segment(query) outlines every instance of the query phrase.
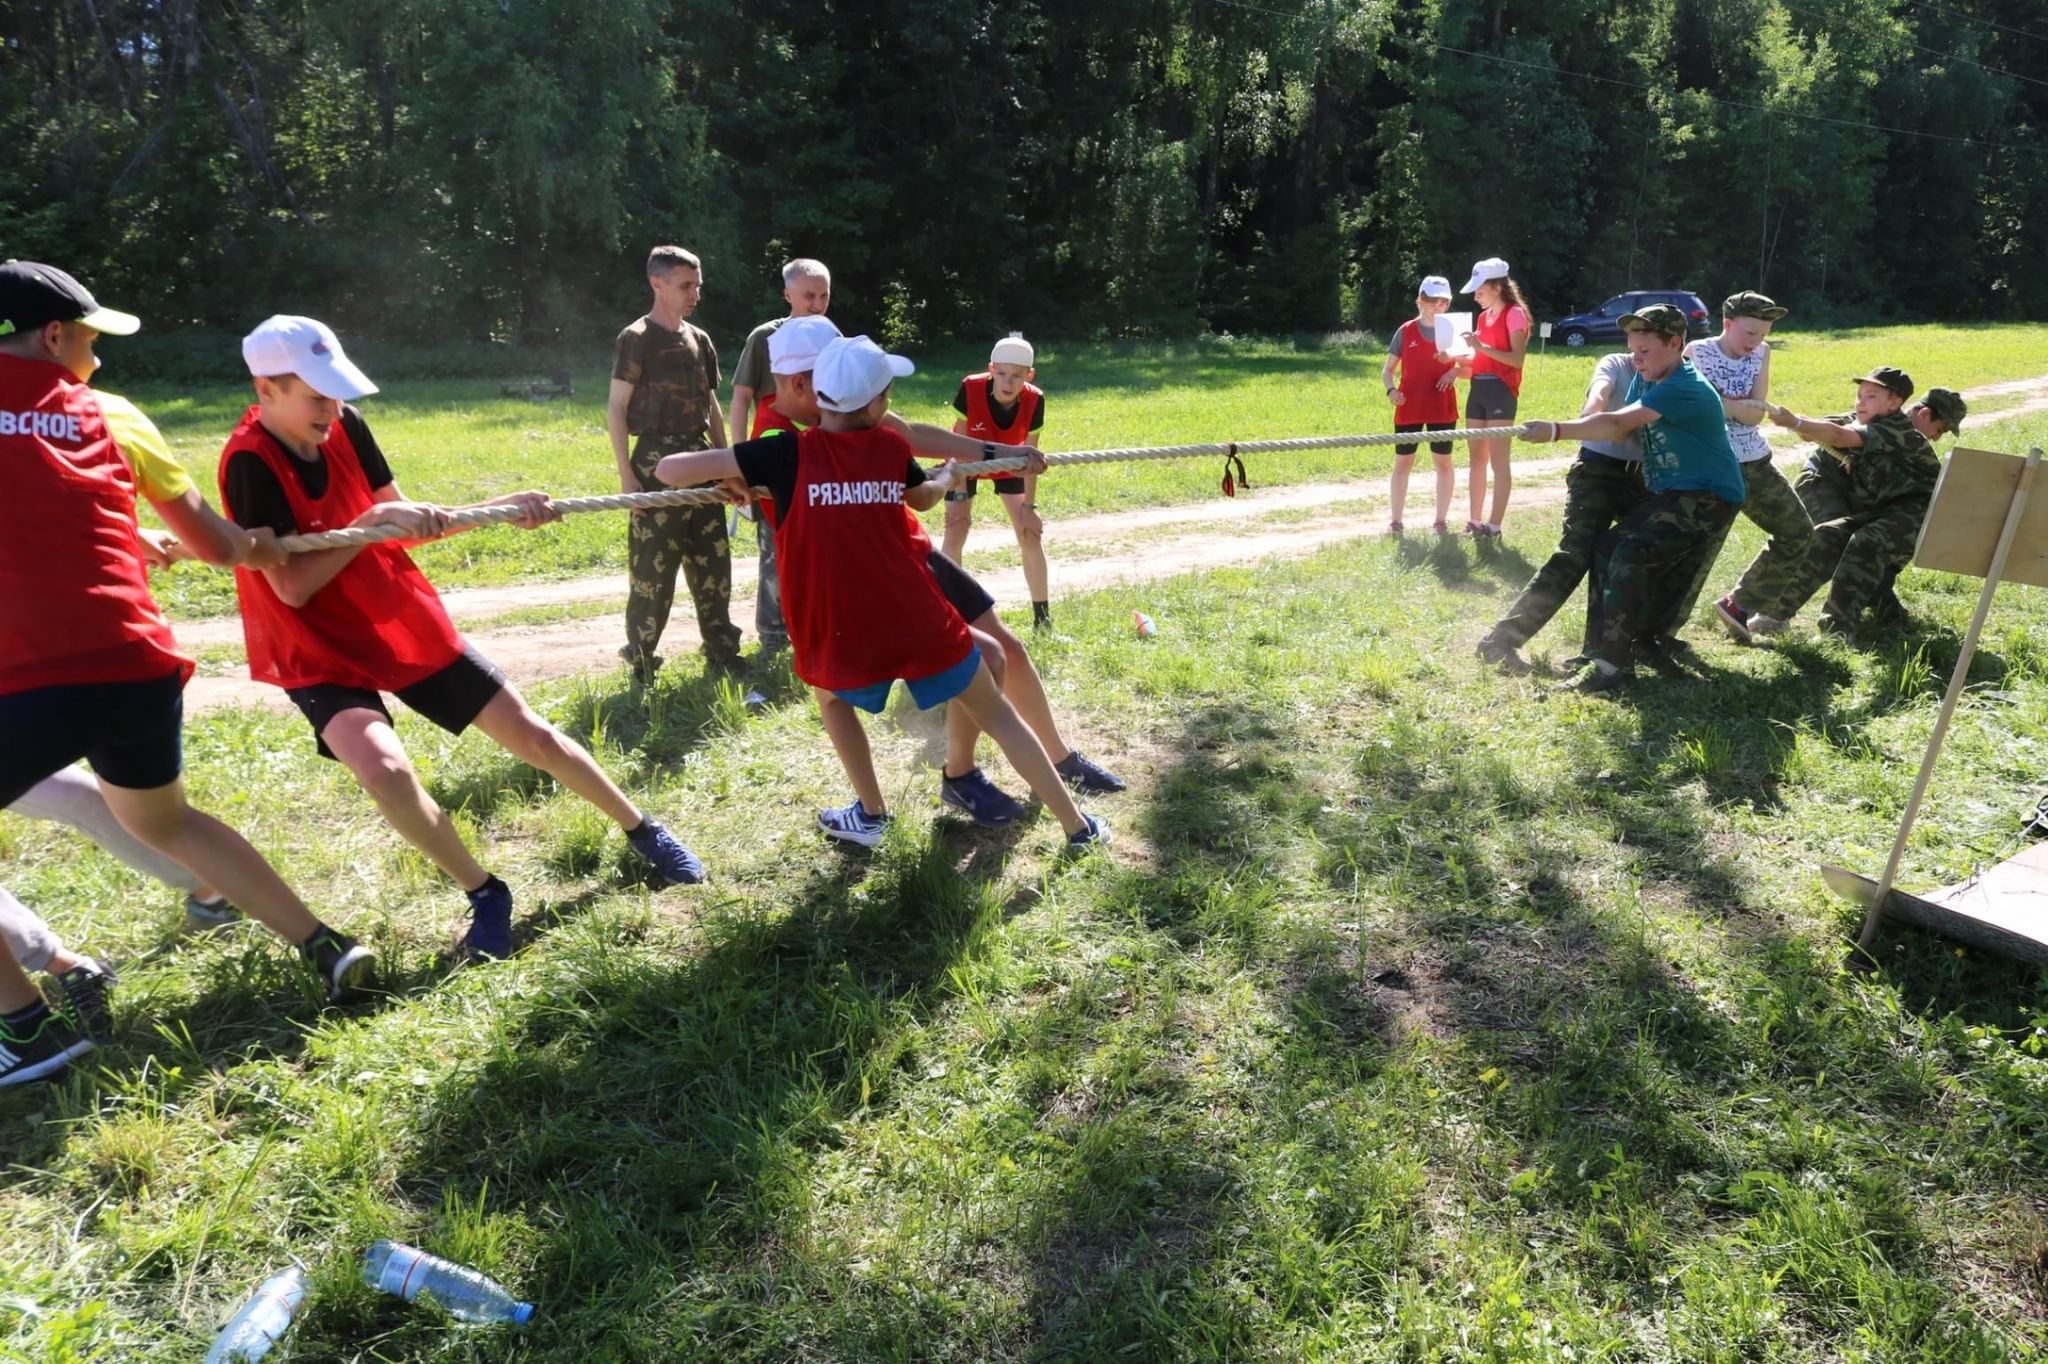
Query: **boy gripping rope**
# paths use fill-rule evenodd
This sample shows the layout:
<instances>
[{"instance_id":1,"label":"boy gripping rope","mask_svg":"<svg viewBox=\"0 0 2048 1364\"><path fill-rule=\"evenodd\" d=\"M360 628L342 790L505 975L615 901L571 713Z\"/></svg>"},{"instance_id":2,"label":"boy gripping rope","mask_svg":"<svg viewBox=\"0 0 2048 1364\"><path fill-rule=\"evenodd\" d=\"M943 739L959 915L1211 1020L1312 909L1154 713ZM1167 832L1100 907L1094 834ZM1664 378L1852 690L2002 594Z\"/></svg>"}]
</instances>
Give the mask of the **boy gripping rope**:
<instances>
[{"instance_id":1,"label":"boy gripping rope","mask_svg":"<svg viewBox=\"0 0 2048 1364\"><path fill-rule=\"evenodd\" d=\"M671 886L703 880L702 863L623 794L582 747L532 711L500 671L462 639L434 590L398 541L293 555L281 565L236 574L251 675L283 688L312 725L321 754L345 764L395 830L459 884L469 900L470 924L462 945L472 957L503 957L511 951L512 892L476 860L450 819L425 790L396 734L382 693L389 692L451 734L474 725L511 755L545 772L619 824L631 849ZM223 501L239 524L283 534L395 523L417 543L447 535L449 509L405 500L367 423L348 402L378 390L345 356L332 331L312 318L277 316L262 323L242 344L258 397L228 441L219 469ZM523 491L481 505L519 505L528 530L560 518L543 494Z\"/></svg>"},{"instance_id":2,"label":"boy gripping rope","mask_svg":"<svg viewBox=\"0 0 2048 1364\"><path fill-rule=\"evenodd\" d=\"M986 372L965 377L956 393L953 406L961 415L953 430L989 446L988 457L994 457L994 445L1036 445L1034 437L1044 424L1045 395L1035 384L1035 348L1017 332L995 343ZM1043 522L1036 507L1036 474L994 477L994 486L1012 523L1032 604L1035 628L1050 628L1049 569L1043 546ZM963 563L978 478L946 494L943 552L956 564Z\"/></svg>"},{"instance_id":3,"label":"boy gripping rope","mask_svg":"<svg viewBox=\"0 0 2048 1364\"><path fill-rule=\"evenodd\" d=\"M812 378L822 425L799 435L784 433L729 450L669 456L657 471L662 482L683 486L713 477L769 488L796 671L814 690L828 734L857 795L854 803L820 813L819 824L832 837L871 846L880 840L890 818L856 708L879 714L896 680L905 680L921 708L956 699L997 742L1065 830L1069 847L1079 850L1107 840L1107 823L1079 811L1036 737L1004 698L960 614L947 602L913 541L903 507L932 504L951 482L949 469L929 479L911 456L908 440L886 423L892 381L913 371L910 362L860 337L833 339L817 355Z\"/></svg>"}]
</instances>

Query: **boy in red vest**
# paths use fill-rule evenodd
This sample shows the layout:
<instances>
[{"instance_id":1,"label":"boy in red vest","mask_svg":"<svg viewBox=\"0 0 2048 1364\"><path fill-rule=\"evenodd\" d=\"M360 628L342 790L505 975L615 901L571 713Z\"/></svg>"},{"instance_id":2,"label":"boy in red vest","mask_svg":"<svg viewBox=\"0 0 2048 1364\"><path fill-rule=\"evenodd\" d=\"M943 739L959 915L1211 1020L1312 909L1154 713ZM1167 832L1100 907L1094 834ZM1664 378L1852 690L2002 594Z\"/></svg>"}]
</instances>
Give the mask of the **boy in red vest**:
<instances>
[{"instance_id":1,"label":"boy in red vest","mask_svg":"<svg viewBox=\"0 0 2048 1364\"><path fill-rule=\"evenodd\" d=\"M920 551L946 599L966 621L1003 692L1040 741L1062 779L1082 795L1123 792L1125 782L1064 742L1041 680L1022 640L1001 621L993 598L977 580L933 547L921 520L906 507L906 519L915 550ZM791 320L769 340L769 364L776 390L762 399L751 434L755 440L777 431L818 425L820 415L811 376L818 352L840 335L836 325L824 316ZM1025 814L1025 806L995 785L975 762L980 730L964 707L946 708L946 757L941 773L941 800L986 828L1003 827ZM985 447L962 436L920 423L907 423L892 412L884 421L911 441L913 453L927 458L977 460L985 457ZM905 502L917 502L921 492L912 490ZM1033 445L1011 448L1035 455Z\"/></svg>"},{"instance_id":2,"label":"boy in red vest","mask_svg":"<svg viewBox=\"0 0 2048 1364\"><path fill-rule=\"evenodd\" d=\"M147 588L145 548L134 520L138 489L196 557L215 564L277 563L284 557L267 535L246 533L211 510L146 417L124 400L86 385L99 363L93 351L98 334L131 335L141 324L130 315L103 308L66 272L28 261L0 264L0 457L8 471L8 494L0 503L0 800L10 805L49 776L84 758L99 777L105 801L125 830L214 885L300 950L322 974L334 999L366 983L373 965L369 951L319 922L242 837L186 803L181 777L182 692L192 670ZM70 1023L51 1014L10 948L0 949L0 1087L52 1074L92 1046Z\"/></svg>"},{"instance_id":3,"label":"boy in red vest","mask_svg":"<svg viewBox=\"0 0 2048 1364\"><path fill-rule=\"evenodd\" d=\"M1035 384L1034 349L1020 333L1013 333L993 346L987 371L964 378L954 398L954 407L961 415L953 430L987 444L1032 446L1044 420L1045 395ZM1049 570L1042 543L1043 525L1035 498L1036 475L995 476L994 484L1012 523L1033 608L1034 628L1049 629ZM962 563L979 479L969 479L962 488L947 493L942 552L955 563Z\"/></svg>"},{"instance_id":4,"label":"boy in red vest","mask_svg":"<svg viewBox=\"0 0 2048 1364\"><path fill-rule=\"evenodd\" d=\"M879 714L896 680L904 680L921 708L954 699L991 735L1062 825L1070 848L1080 850L1108 841L1107 822L1078 810L1037 738L1004 698L959 612L948 602L912 537L906 505L930 506L951 483L950 467L929 478L913 459L907 439L887 423L892 380L913 372L909 360L885 353L866 337L833 339L818 352L811 377L822 424L799 434L785 432L729 449L667 456L656 469L661 482L680 486L715 478L768 487L797 675L813 687L827 732L858 797L850 805L820 812L819 825L828 835L867 846L878 844L890 819L856 708Z\"/></svg>"},{"instance_id":5,"label":"boy in red vest","mask_svg":"<svg viewBox=\"0 0 2048 1364\"><path fill-rule=\"evenodd\" d=\"M516 758L547 773L621 825L629 847L669 885L702 881L699 859L625 796L581 746L531 710L499 670L462 639L434 590L397 540L294 555L280 565L236 574L251 676L281 687L312 724L321 754L347 766L397 832L463 887L472 920L462 943L471 957L503 957L511 951L512 892L476 860L453 823L425 790L396 734L382 693L389 692L452 734L474 725ZM283 534L393 524L418 543L449 533L449 509L405 500L364 418L347 402L378 390L345 356L331 329L308 317L276 316L259 325L242 343L258 398L228 440L218 469L224 506L239 524ZM543 494L525 491L480 505L518 505L528 529L560 518Z\"/></svg>"}]
</instances>

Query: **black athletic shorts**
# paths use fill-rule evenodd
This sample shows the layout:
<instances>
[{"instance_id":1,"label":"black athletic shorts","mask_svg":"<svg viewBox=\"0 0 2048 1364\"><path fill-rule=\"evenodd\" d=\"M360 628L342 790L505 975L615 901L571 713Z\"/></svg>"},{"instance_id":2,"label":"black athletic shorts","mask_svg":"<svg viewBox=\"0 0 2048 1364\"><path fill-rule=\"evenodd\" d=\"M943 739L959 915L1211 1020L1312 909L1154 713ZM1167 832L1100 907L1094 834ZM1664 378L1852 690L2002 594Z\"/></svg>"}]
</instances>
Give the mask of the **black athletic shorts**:
<instances>
[{"instance_id":1,"label":"black athletic shorts","mask_svg":"<svg viewBox=\"0 0 2048 1364\"><path fill-rule=\"evenodd\" d=\"M1439 422L1426 424L1406 423L1397 423L1394 428L1395 434L1413 434L1425 431L1436 431L1456 429L1456 422ZM1451 455L1454 449L1454 441L1431 441L1430 448L1433 455ZM1418 443L1397 443L1394 448L1398 456L1413 456L1419 448Z\"/></svg>"},{"instance_id":2,"label":"black athletic shorts","mask_svg":"<svg viewBox=\"0 0 2048 1364\"><path fill-rule=\"evenodd\" d=\"M948 602L952 604L963 620L970 624L996 606L994 599L977 580L937 549L933 549L928 556L927 563Z\"/></svg>"},{"instance_id":3,"label":"black athletic shorts","mask_svg":"<svg viewBox=\"0 0 2048 1364\"><path fill-rule=\"evenodd\" d=\"M1000 494L1023 494L1026 490L1025 479L1021 476L1009 477L996 477L991 479L969 478L962 487L945 493L945 501L971 501L976 495L979 485L984 482L992 483L996 492Z\"/></svg>"},{"instance_id":4,"label":"black athletic shorts","mask_svg":"<svg viewBox=\"0 0 2048 1364\"><path fill-rule=\"evenodd\" d=\"M393 692L408 707L450 733L462 733L506 684L505 674L468 643L457 660L419 682ZM335 756L321 736L329 722L341 712L359 708L375 711L389 723L392 715L378 691L335 684L319 684L285 691L315 729L319 754L332 760Z\"/></svg>"},{"instance_id":5,"label":"black athletic shorts","mask_svg":"<svg viewBox=\"0 0 2048 1364\"><path fill-rule=\"evenodd\" d=\"M104 783L128 789L153 790L177 780L182 768L181 746L183 673L176 671L148 681L81 684L41 688L0 696L0 808L13 803L44 779L84 757Z\"/></svg>"},{"instance_id":6,"label":"black athletic shorts","mask_svg":"<svg viewBox=\"0 0 2048 1364\"><path fill-rule=\"evenodd\" d=\"M1518 396L1499 375L1492 374L1474 376L1469 386L1465 414L1468 421L1513 421L1518 411Z\"/></svg>"}]
</instances>

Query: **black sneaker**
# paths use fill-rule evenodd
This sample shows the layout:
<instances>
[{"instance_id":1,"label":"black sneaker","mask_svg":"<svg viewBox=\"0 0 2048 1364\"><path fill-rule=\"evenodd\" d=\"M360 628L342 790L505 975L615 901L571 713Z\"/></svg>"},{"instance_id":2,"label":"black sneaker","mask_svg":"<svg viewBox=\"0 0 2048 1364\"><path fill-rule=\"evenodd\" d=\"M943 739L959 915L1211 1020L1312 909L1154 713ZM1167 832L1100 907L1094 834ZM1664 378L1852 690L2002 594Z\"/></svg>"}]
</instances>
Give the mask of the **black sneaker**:
<instances>
[{"instance_id":1,"label":"black sneaker","mask_svg":"<svg viewBox=\"0 0 2048 1364\"><path fill-rule=\"evenodd\" d=\"M1025 813L1026 807L1013 797L1002 791L976 766L957 778L941 773L940 798L943 804L964 811L977 826L984 828L1000 828L1012 823Z\"/></svg>"},{"instance_id":2,"label":"black sneaker","mask_svg":"<svg viewBox=\"0 0 2048 1364\"><path fill-rule=\"evenodd\" d=\"M1067 756L1055 764L1056 771L1071 788L1085 794L1109 794L1122 792L1128 789L1125 782L1076 750L1070 750Z\"/></svg>"},{"instance_id":3,"label":"black sneaker","mask_svg":"<svg viewBox=\"0 0 2048 1364\"><path fill-rule=\"evenodd\" d=\"M14 1023L0 1022L0 1088L51 1076L79 1057L93 1051L94 1043L59 1014L44 1008L30 1021Z\"/></svg>"},{"instance_id":4,"label":"black sneaker","mask_svg":"<svg viewBox=\"0 0 2048 1364\"><path fill-rule=\"evenodd\" d=\"M375 964L374 953L351 938L323 925L300 948L302 957L319 971L327 985L329 1002L337 1002L352 994L368 988L372 981Z\"/></svg>"},{"instance_id":5,"label":"black sneaker","mask_svg":"<svg viewBox=\"0 0 2048 1364\"><path fill-rule=\"evenodd\" d=\"M184 901L185 926L188 932L209 932L230 926L243 920L244 916L238 908L223 898L206 901L189 894Z\"/></svg>"},{"instance_id":6,"label":"black sneaker","mask_svg":"<svg viewBox=\"0 0 2048 1364\"><path fill-rule=\"evenodd\" d=\"M1575 678L1561 686L1561 690L1587 695L1596 695L1613 693L1627 686L1634 678L1633 671L1596 660Z\"/></svg>"},{"instance_id":7,"label":"black sneaker","mask_svg":"<svg viewBox=\"0 0 2048 1364\"><path fill-rule=\"evenodd\" d=\"M112 1018L109 1002L110 989L119 981L116 973L102 961L89 958L55 977L63 990L71 1019L80 1032L96 1044L106 1042L112 1035Z\"/></svg>"}]
</instances>

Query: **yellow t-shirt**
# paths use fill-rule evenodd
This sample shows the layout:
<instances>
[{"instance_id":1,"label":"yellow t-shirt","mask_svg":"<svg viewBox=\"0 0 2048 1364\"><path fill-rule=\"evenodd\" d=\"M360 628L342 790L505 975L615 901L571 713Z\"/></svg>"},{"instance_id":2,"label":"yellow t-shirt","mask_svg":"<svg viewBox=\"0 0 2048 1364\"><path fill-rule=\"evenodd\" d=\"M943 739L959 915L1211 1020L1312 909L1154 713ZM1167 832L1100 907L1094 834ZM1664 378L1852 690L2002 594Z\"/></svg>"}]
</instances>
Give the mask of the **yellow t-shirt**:
<instances>
[{"instance_id":1,"label":"yellow t-shirt","mask_svg":"<svg viewBox=\"0 0 2048 1364\"><path fill-rule=\"evenodd\" d=\"M143 496L154 502L172 501L181 497L194 486L191 475L172 453L154 423L126 398L96 390L95 395L117 447L129 463Z\"/></svg>"}]
</instances>

